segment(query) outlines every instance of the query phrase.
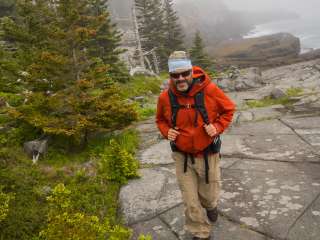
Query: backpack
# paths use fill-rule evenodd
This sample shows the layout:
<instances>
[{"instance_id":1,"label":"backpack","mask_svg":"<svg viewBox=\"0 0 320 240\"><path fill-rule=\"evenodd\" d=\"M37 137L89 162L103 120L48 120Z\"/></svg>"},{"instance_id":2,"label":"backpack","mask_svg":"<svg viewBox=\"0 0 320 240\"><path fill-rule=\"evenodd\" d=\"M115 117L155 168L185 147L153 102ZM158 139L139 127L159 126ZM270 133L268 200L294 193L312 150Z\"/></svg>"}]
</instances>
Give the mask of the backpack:
<instances>
[{"instance_id":1,"label":"backpack","mask_svg":"<svg viewBox=\"0 0 320 240\"><path fill-rule=\"evenodd\" d=\"M179 104L176 95L169 88L168 92L171 108L172 115L171 118L171 122L174 129L176 126L176 122L177 116L179 109L184 108L194 108L196 112L195 120L194 124L197 128L197 122L198 114L199 112L205 124L209 124L210 123L205 105L204 94L203 90L199 91L194 97L194 104L183 105ZM209 183L209 178L208 173L209 169L208 158L209 153L220 153L221 144L221 140L219 134L208 147L203 151L205 163L206 177L206 183ZM171 150L174 152L182 152L185 157L184 168L184 172L188 171L187 170L187 166L188 156L190 156L192 164L194 164L194 155L186 153L179 150L173 141L170 142Z\"/></svg>"}]
</instances>

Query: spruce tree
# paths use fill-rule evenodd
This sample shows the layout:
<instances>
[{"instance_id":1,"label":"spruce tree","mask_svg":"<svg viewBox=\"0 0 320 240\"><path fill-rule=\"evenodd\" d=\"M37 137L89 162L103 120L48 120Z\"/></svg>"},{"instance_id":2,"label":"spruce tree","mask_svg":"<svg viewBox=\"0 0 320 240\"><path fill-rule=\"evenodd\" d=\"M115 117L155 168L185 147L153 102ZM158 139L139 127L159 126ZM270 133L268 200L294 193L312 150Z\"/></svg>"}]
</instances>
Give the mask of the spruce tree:
<instances>
[{"instance_id":1,"label":"spruce tree","mask_svg":"<svg viewBox=\"0 0 320 240\"><path fill-rule=\"evenodd\" d=\"M205 52L204 47L205 47L199 31L198 30L195 34L195 35L192 48L190 50L190 55L193 65L196 65L201 67L206 70L211 70L212 66L213 68L213 63Z\"/></svg>"},{"instance_id":2,"label":"spruce tree","mask_svg":"<svg viewBox=\"0 0 320 240\"><path fill-rule=\"evenodd\" d=\"M139 30L139 34L141 39L141 44L144 51L148 52L156 47L156 54L160 62L160 66L161 70L165 68L166 63L167 59L164 43L165 37L165 32L164 15L161 0L135 0L135 5L137 12L137 18Z\"/></svg>"},{"instance_id":3,"label":"spruce tree","mask_svg":"<svg viewBox=\"0 0 320 240\"><path fill-rule=\"evenodd\" d=\"M94 4L101 1L73 0L25 0L17 3L17 16L13 18L6 17L3 21L3 40L10 43L15 50L12 58L13 64L8 64L0 67L0 71L12 71L11 75L6 73L7 79L1 78L0 86L5 86L9 83L17 81L17 75L22 88L19 94L24 97L23 103L15 108L9 109L9 114L18 121L23 122L44 134L69 138L77 142L81 142L86 139L88 131L102 128L109 130L125 126L137 117L132 106L119 96L119 91L115 86L112 71L112 61L117 61L118 57L116 48L118 41L115 31L109 20L109 16L106 9ZM103 53L95 51L96 48Z\"/></svg>"},{"instance_id":4,"label":"spruce tree","mask_svg":"<svg viewBox=\"0 0 320 240\"><path fill-rule=\"evenodd\" d=\"M174 11L173 6L173 0L164 0L164 6L165 26L165 32L166 30L165 39L165 44L164 44L167 55L169 57L170 53L176 50L180 50L184 49L183 44L183 40L184 36L182 30L182 29L178 22L178 17L176 12Z\"/></svg>"},{"instance_id":5,"label":"spruce tree","mask_svg":"<svg viewBox=\"0 0 320 240\"><path fill-rule=\"evenodd\" d=\"M91 41L90 47L90 51L91 55L98 57L102 59L104 63L109 64L111 67L109 72L114 80L121 82L126 82L129 78L128 71L125 65L119 58L119 54L123 53L125 50L121 49L120 46L122 34L118 31L115 24L111 23L111 19L108 8L108 0L94 0L90 2L91 6L92 15L98 17L104 16L105 18L104 23L101 25L96 34L96 39Z\"/></svg>"}]
</instances>

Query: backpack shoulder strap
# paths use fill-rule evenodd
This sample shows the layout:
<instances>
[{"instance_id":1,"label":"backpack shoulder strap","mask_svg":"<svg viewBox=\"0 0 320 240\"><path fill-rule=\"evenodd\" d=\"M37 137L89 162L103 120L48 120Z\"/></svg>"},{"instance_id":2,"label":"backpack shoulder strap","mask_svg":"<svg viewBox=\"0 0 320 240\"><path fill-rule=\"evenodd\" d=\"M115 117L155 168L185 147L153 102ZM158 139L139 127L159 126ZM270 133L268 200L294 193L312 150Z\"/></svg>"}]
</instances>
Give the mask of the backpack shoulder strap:
<instances>
[{"instance_id":1,"label":"backpack shoulder strap","mask_svg":"<svg viewBox=\"0 0 320 240\"><path fill-rule=\"evenodd\" d=\"M171 118L171 122L174 128L175 126L176 128L176 120L178 111L180 108L180 103L179 105L176 95L171 91L173 90L169 89L168 92L171 108L172 114Z\"/></svg>"},{"instance_id":2,"label":"backpack shoulder strap","mask_svg":"<svg viewBox=\"0 0 320 240\"><path fill-rule=\"evenodd\" d=\"M203 120L206 124L208 124L210 123L209 120L206 108L205 108L204 91L202 90L196 94L194 98L195 104L195 108L199 111L201 116L202 116Z\"/></svg>"}]
</instances>

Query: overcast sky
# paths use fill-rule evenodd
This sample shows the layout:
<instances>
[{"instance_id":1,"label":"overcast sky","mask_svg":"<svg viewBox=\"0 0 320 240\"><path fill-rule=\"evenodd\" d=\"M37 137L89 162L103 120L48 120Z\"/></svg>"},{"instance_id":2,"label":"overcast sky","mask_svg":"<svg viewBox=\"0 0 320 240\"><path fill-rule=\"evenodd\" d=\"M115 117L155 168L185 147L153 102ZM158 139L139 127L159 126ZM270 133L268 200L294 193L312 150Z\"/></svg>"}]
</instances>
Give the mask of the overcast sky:
<instances>
[{"instance_id":1,"label":"overcast sky","mask_svg":"<svg viewBox=\"0 0 320 240\"><path fill-rule=\"evenodd\" d=\"M319 14L320 8L320 0L223 0L228 6L230 9L241 10L261 10L278 9L282 9L290 11L293 11L303 15L314 14Z\"/></svg>"},{"instance_id":2,"label":"overcast sky","mask_svg":"<svg viewBox=\"0 0 320 240\"><path fill-rule=\"evenodd\" d=\"M258 11L271 10L273 9L278 10L282 10L292 11L304 16L311 15L320 15L320 0L219 0L224 2L230 9L235 10L248 10L253 11L257 10ZM175 2L184 3L188 4L188 1L197 1L198 3L202 1L213 1L211 0L175 0ZM320 23L315 23L319 25Z\"/></svg>"}]
</instances>

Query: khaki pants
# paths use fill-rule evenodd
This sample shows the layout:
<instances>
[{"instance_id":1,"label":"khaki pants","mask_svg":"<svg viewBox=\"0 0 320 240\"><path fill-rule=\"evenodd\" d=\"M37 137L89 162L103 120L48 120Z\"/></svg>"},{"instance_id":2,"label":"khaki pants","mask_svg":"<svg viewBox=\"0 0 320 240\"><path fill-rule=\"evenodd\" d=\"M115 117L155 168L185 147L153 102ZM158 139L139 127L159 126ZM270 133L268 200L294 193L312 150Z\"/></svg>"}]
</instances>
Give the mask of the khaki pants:
<instances>
[{"instance_id":1,"label":"khaki pants","mask_svg":"<svg viewBox=\"0 0 320 240\"><path fill-rule=\"evenodd\" d=\"M185 226L186 230L197 237L204 238L209 236L212 228L211 224L207 217L205 209L209 209L210 210L216 207L219 197L221 185L220 161L219 154L210 154L208 158L209 160L209 184L206 183L205 178L205 162L203 157L195 158L195 162L193 165L189 157L188 161L187 172L184 173L184 154L177 152L173 152L172 156L175 161L177 179L182 195L185 208L185 215L186 219Z\"/></svg>"}]
</instances>

